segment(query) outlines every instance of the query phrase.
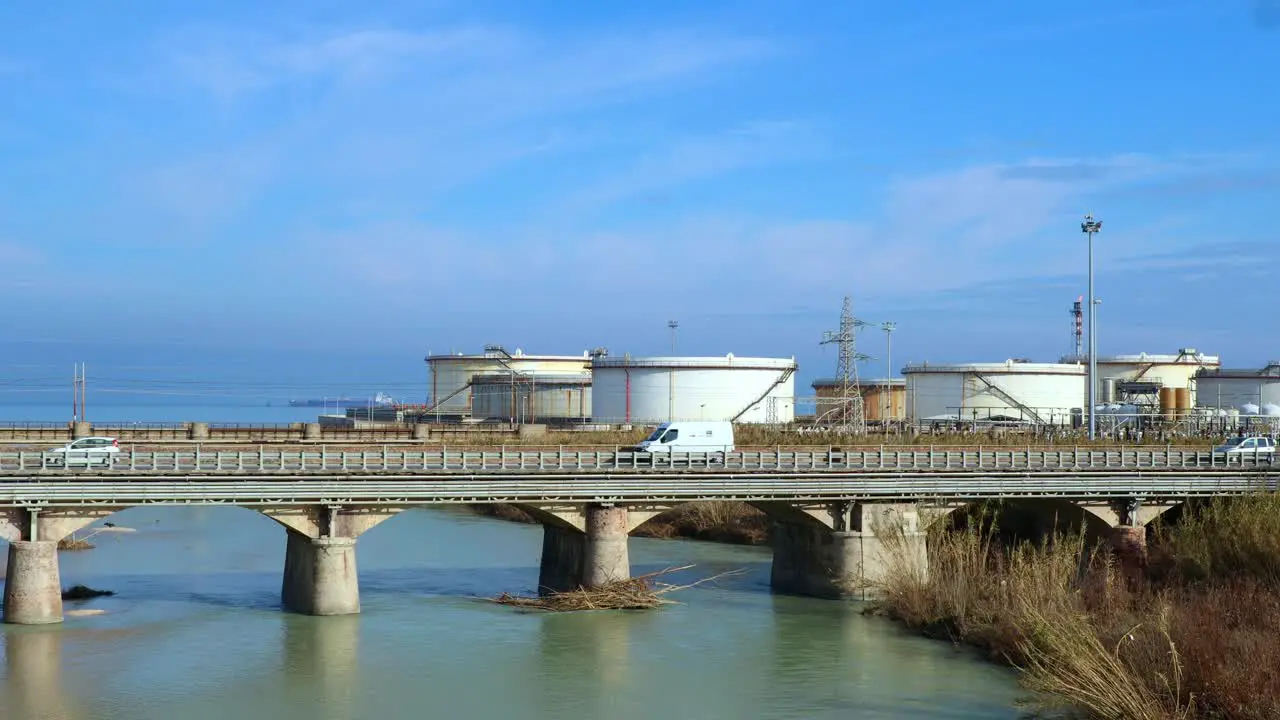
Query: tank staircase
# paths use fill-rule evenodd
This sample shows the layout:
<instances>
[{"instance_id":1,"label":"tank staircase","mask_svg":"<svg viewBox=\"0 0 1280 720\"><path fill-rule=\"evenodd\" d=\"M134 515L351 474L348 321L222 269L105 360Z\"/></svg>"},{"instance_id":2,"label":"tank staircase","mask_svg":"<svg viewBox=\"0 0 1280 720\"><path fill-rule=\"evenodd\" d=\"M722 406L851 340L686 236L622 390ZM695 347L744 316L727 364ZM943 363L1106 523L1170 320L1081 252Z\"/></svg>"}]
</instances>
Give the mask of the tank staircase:
<instances>
[{"instance_id":1,"label":"tank staircase","mask_svg":"<svg viewBox=\"0 0 1280 720\"><path fill-rule=\"evenodd\" d=\"M744 407L736 414L730 418L730 422L736 422L751 409L766 399L770 393L787 381L795 371L795 367L789 367L782 372L776 380L762 393L756 398Z\"/></svg>"},{"instance_id":2,"label":"tank staircase","mask_svg":"<svg viewBox=\"0 0 1280 720\"><path fill-rule=\"evenodd\" d=\"M989 390L1014 407L1018 408L1036 424L1043 424L1041 417L1032 409L1019 401L1006 391L979 374L973 375L984 384Z\"/></svg>"},{"instance_id":3,"label":"tank staircase","mask_svg":"<svg viewBox=\"0 0 1280 720\"><path fill-rule=\"evenodd\" d=\"M433 403L424 411L424 415L429 415L439 411L437 410L450 400L467 390L471 387L472 383L469 379L466 383L445 397Z\"/></svg>"}]
</instances>

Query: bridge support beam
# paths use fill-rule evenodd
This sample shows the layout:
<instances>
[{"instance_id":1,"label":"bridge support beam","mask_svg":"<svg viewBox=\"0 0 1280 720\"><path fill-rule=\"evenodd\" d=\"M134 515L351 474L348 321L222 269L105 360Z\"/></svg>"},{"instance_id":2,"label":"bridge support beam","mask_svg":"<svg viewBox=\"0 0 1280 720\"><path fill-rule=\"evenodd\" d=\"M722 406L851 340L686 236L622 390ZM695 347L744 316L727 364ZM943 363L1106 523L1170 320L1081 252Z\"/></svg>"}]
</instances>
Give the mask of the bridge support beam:
<instances>
[{"instance_id":1,"label":"bridge support beam","mask_svg":"<svg viewBox=\"0 0 1280 720\"><path fill-rule=\"evenodd\" d=\"M56 540L14 541L9 543L4 594L3 621L10 624L33 625L59 623L63 621L63 610Z\"/></svg>"},{"instance_id":2,"label":"bridge support beam","mask_svg":"<svg viewBox=\"0 0 1280 720\"><path fill-rule=\"evenodd\" d=\"M583 521L585 533L568 526L545 523L539 578L539 592L544 593L570 590L580 587L591 588L630 578L628 536L631 529L629 511L625 506L592 504L585 507Z\"/></svg>"},{"instance_id":3,"label":"bridge support beam","mask_svg":"<svg viewBox=\"0 0 1280 720\"><path fill-rule=\"evenodd\" d=\"M891 572L928 573L926 536L919 526L918 515L913 507L888 504L850 504L848 508L836 514L835 530L817 523L809 524L774 522L771 587L779 593L838 599L868 599L876 594L878 584Z\"/></svg>"},{"instance_id":4,"label":"bridge support beam","mask_svg":"<svg viewBox=\"0 0 1280 720\"><path fill-rule=\"evenodd\" d=\"M543 524L543 543L538 584L539 594L546 594L573 590L583 585L583 572L586 543L586 535L574 529L551 524Z\"/></svg>"},{"instance_id":5,"label":"bridge support beam","mask_svg":"<svg viewBox=\"0 0 1280 720\"><path fill-rule=\"evenodd\" d=\"M1141 498L1131 498L1114 503L1112 508L1115 513L1116 523L1110 534L1110 543L1121 568L1131 572L1140 571L1146 567L1147 557L1145 515L1149 515Z\"/></svg>"},{"instance_id":6,"label":"bridge support beam","mask_svg":"<svg viewBox=\"0 0 1280 720\"><path fill-rule=\"evenodd\" d=\"M287 533L287 544L282 586L282 603L286 609L302 614L323 616L356 614L360 612L359 589L354 538L332 537L311 538L289 529Z\"/></svg>"}]
</instances>

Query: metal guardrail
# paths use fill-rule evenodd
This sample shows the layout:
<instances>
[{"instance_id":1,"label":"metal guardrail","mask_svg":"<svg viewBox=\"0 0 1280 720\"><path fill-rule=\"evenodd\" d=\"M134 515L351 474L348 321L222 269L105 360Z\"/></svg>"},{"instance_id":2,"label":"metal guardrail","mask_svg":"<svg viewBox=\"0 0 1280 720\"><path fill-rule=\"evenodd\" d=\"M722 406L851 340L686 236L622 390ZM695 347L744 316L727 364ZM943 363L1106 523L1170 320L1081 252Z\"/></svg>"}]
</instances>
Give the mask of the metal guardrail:
<instances>
[{"instance_id":1,"label":"metal guardrail","mask_svg":"<svg viewBox=\"0 0 1280 720\"><path fill-rule=\"evenodd\" d=\"M1118 471L1144 474L1201 470L1241 473L1267 471L1273 466L1271 453L1224 454L1207 451L1155 449L1085 450L893 450L825 451L775 450L722 453L639 453L615 451L409 451L387 447L376 451L342 452L261 449L256 452L186 450L168 451L123 451L115 454L111 466L105 462L108 455L87 451L62 453L40 452L0 452L0 481L10 478L77 478L85 475L153 477L180 475L282 475L300 477L367 475L464 475L476 473L575 474L701 472L839 474L943 474L961 472L1044 473Z\"/></svg>"},{"instance_id":2,"label":"metal guardrail","mask_svg":"<svg viewBox=\"0 0 1280 720\"><path fill-rule=\"evenodd\" d=\"M830 477L754 475L610 476L594 478L512 476L440 477L410 481L376 478L329 481L258 478L228 482L210 478L180 482L138 482L105 477L95 481L78 478L66 482L0 483L0 507L37 507L132 506L150 504L228 504L251 506L314 504L353 506L392 506L502 502L618 502L651 503L717 500L808 502L878 501L969 501L993 498L1052 497L1070 500L1141 499L1155 501L1276 491L1276 478L1261 480L1237 474L1223 476L1185 475L1145 478L1130 474L1104 474L1088 477L957 477L940 475L903 478Z\"/></svg>"}]
</instances>

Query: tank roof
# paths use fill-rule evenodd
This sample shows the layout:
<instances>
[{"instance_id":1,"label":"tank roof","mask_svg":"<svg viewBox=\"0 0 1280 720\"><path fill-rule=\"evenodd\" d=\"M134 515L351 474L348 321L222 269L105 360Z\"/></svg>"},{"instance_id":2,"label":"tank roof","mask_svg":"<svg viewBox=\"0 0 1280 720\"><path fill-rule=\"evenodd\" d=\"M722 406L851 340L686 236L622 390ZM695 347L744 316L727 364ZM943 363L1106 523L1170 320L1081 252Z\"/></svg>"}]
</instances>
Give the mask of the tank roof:
<instances>
[{"instance_id":1,"label":"tank roof","mask_svg":"<svg viewBox=\"0 0 1280 720\"><path fill-rule=\"evenodd\" d=\"M1097 363L1112 364L1172 364L1195 365L1220 365L1220 357L1199 353L1193 349L1187 349L1187 351L1175 354L1155 354L1147 353L1111 355L1107 356L1099 355L1097 359ZM1061 363L1087 363L1087 356L1079 356L1071 355L1061 358Z\"/></svg>"},{"instance_id":2,"label":"tank roof","mask_svg":"<svg viewBox=\"0 0 1280 720\"><path fill-rule=\"evenodd\" d=\"M1003 362L944 364L935 364L923 363L906 365L903 370L903 374L928 373L1004 373L1039 374L1086 375L1086 369L1081 365L1066 363L1041 363L1021 362L1010 359Z\"/></svg>"},{"instance_id":3,"label":"tank roof","mask_svg":"<svg viewBox=\"0 0 1280 720\"><path fill-rule=\"evenodd\" d=\"M880 378L859 378L859 385L864 386L884 386L886 383L894 387L905 386L906 378L892 378L888 379ZM818 378L812 382L811 387L838 387L842 384L840 378Z\"/></svg>"},{"instance_id":4,"label":"tank roof","mask_svg":"<svg viewBox=\"0 0 1280 720\"><path fill-rule=\"evenodd\" d=\"M1271 361L1264 367L1257 369L1247 368L1243 369L1213 368L1204 368L1197 372L1196 377L1201 378L1241 379L1280 378L1280 360Z\"/></svg>"},{"instance_id":5,"label":"tank roof","mask_svg":"<svg viewBox=\"0 0 1280 720\"><path fill-rule=\"evenodd\" d=\"M598 357L592 360L593 367L607 368L638 367L660 368L667 367L735 368L748 369L794 369L798 367L795 358L738 357L731 353L724 356L620 356Z\"/></svg>"},{"instance_id":6,"label":"tank roof","mask_svg":"<svg viewBox=\"0 0 1280 720\"><path fill-rule=\"evenodd\" d=\"M425 362L446 361L488 361L507 358L499 353L476 353L470 354L458 353L450 354L428 354L425 358ZM586 362L590 360L589 354L585 351L580 355L547 355L527 354L518 349L511 353L511 358L517 360L581 361Z\"/></svg>"}]
</instances>

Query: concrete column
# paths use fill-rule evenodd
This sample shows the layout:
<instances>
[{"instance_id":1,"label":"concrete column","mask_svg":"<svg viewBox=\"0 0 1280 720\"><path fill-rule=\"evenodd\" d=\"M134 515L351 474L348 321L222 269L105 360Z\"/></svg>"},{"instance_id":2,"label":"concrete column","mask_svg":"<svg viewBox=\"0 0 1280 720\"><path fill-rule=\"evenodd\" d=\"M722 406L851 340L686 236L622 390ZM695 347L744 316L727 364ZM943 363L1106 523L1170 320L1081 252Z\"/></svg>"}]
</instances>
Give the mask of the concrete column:
<instances>
[{"instance_id":1,"label":"concrete column","mask_svg":"<svg viewBox=\"0 0 1280 720\"><path fill-rule=\"evenodd\" d=\"M850 574L856 571L856 563L847 553L857 545L847 542L850 533L836 533L822 526L777 522L772 533L773 558L771 569L771 587L779 593L829 598L843 597L846 593L842 589Z\"/></svg>"},{"instance_id":2,"label":"concrete column","mask_svg":"<svg viewBox=\"0 0 1280 720\"><path fill-rule=\"evenodd\" d=\"M1112 529L1111 536L1111 544L1122 567L1129 569L1145 568L1147 559L1146 530L1145 526L1135 526L1121 525Z\"/></svg>"},{"instance_id":3,"label":"concrete column","mask_svg":"<svg viewBox=\"0 0 1280 720\"><path fill-rule=\"evenodd\" d=\"M208 440L210 436L210 431L209 424L205 422L195 422L190 424L189 439L197 441Z\"/></svg>"},{"instance_id":4,"label":"concrete column","mask_svg":"<svg viewBox=\"0 0 1280 720\"><path fill-rule=\"evenodd\" d=\"M303 429L303 440L320 440L322 436L321 424L317 423L305 423Z\"/></svg>"},{"instance_id":5,"label":"concrete column","mask_svg":"<svg viewBox=\"0 0 1280 720\"><path fill-rule=\"evenodd\" d=\"M868 599L876 595L876 585L885 579L887 572L927 573L927 556L926 537L924 533L903 531L884 538L869 530L857 531L832 531L822 526L776 523L773 535L773 560L771 570L771 586L775 592L833 599Z\"/></svg>"},{"instance_id":6,"label":"concrete column","mask_svg":"<svg viewBox=\"0 0 1280 720\"><path fill-rule=\"evenodd\" d=\"M5 623L28 625L59 623L63 620L60 578L56 541L12 541L9 545L4 595L3 618Z\"/></svg>"},{"instance_id":7,"label":"concrete column","mask_svg":"<svg viewBox=\"0 0 1280 720\"><path fill-rule=\"evenodd\" d=\"M282 603L288 609L298 613L319 616L355 614L360 612L359 591L354 538L312 538L287 530L287 544L282 586Z\"/></svg>"},{"instance_id":8,"label":"concrete column","mask_svg":"<svg viewBox=\"0 0 1280 720\"><path fill-rule=\"evenodd\" d=\"M628 543L628 511L625 507L615 506L588 505L586 512L586 542L583 566L583 585L588 588L630 578Z\"/></svg>"},{"instance_id":9,"label":"concrete column","mask_svg":"<svg viewBox=\"0 0 1280 720\"><path fill-rule=\"evenodd\" d=\"M427 440L429 437L429 426L425 423L418 423L414 424L411 437L414 440Z\"/></svg>"},{"instance_id":10,"label":"concrete column","mask_svg":"<svg viewBox=\"0 0 1280 720\"><path fill-rule=\"evenodd\" d=\"M583 584L583 573L586 543L586 535L573 529L549 524L543 524L543 544L538 584L540 595L576 589Z\"/></svg>"},{"instance_id":11,"label":"concrete column","mask_svg":"<svg viewBox=\"0 0 1280 720\"><path fill-rule=\"evenodd\" d=\"M72 439L78 439L86 437L91 437L93 434L92 426L89 422L79 421L72 424Z\"/></svg>"}]
</instances>

